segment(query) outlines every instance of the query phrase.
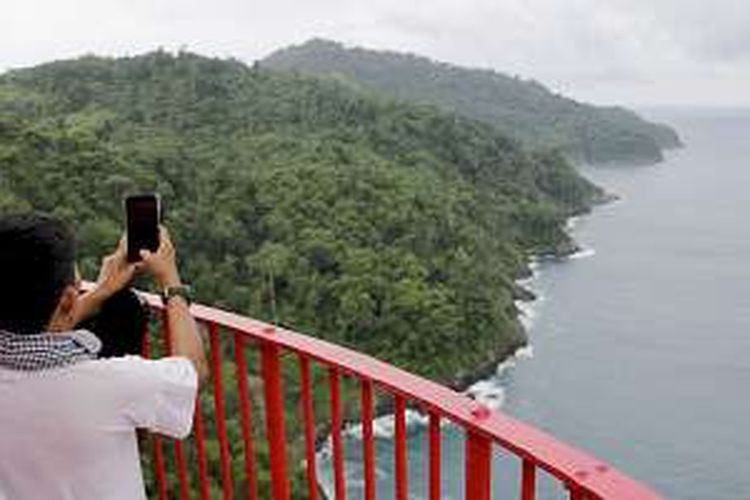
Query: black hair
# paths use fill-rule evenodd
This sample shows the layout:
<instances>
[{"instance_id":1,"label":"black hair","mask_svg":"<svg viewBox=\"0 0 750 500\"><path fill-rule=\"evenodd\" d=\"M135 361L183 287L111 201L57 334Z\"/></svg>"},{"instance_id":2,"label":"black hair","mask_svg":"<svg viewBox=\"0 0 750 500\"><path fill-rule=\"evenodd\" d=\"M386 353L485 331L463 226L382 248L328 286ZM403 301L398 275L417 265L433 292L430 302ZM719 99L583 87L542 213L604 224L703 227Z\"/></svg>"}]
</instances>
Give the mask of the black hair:
<instances>
[{"instance_id":1,"label":"black hair","mask_svg":"<svg viewBox=\"0 0 750 500\"><path fill-rule=\"evenodd\" d=\"M100 358L140 354L149 318L149 310L135 292L127 287L115 293L103 302L98 312L75 327L90 330L101 340L102 348L98 354Z\"/></svg>"},{"instance_id":2,"label":"black hair","mask_svg":"<svg viewBox=\"0 0 750 500\"><path fill-rule=\"evenodd\" d=\"M39 213L25 213L0 216L0 329L23 335L39 333L45 330L57 306L64 289L75 282L75 264L76 250L73 234L67 225L55 217Z\"/></svg>"}]
</instances>

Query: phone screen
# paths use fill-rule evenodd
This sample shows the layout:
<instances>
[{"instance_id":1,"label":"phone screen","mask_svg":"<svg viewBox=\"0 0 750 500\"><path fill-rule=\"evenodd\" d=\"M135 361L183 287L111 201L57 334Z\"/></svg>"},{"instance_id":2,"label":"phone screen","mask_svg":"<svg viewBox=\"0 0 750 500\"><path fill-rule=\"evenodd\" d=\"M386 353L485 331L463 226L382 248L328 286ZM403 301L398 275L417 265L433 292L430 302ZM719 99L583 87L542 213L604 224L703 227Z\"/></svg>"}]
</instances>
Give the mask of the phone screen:
<instances>
[{"instance_id":1,"label":"phone screen","mask_svg":"<svg viewBox=\"0 0 750 500\"><path fill-rule=\"evenodd\" d=\"M158 228L160 213L160 205L158 196L154 194L128 196L125 201L126 208L127 224L128 262L136 262L141 260L139 251L143 249L154 251L158 249L159 243Z\"/></svg>"}]
</instances>

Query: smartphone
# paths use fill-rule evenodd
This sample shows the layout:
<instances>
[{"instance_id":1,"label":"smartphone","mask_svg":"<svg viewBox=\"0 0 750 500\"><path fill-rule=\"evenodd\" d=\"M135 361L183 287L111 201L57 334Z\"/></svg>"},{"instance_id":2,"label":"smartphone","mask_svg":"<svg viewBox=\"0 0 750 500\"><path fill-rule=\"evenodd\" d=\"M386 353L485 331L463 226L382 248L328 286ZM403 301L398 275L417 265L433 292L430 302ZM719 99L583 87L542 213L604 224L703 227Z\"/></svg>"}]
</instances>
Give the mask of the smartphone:
<instances>
[{"instance_id":1,"label":"smartphone","mask_svg":"<svg viewBox=\"0 0 750 500\"><path fill-rule=\"evenodd\" d=\"M129 262L141 261L140 250L145 249L153 252L159 248L159 224L161 215L160 200L159 196L154 193L134 195L126 197L125 201L127 236L127 258Z\"/></svg>"}]
</instances>

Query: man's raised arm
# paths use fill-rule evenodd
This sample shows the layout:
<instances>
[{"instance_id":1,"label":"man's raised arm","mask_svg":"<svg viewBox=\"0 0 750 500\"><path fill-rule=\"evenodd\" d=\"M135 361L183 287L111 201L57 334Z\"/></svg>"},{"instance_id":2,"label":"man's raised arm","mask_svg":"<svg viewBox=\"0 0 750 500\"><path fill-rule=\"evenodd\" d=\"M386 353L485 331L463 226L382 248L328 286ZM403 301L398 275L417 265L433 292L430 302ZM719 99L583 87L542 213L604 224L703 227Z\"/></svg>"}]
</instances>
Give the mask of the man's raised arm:
<instances>
[{"instance_id":1,"label":"man's raised arm","mask_svg":"<svg viewBox=\"0 0 750 500\"><path fill-rule=\"evenodd\" d=\"M208 378L208 366L205 355L204 346L195 321L190 313L188 300L179 295L173 295L167 299L165 306L168 326L170 330L171 346L171 354L175 356L184 356L192 361L201 383ZM163 290L182 285L176 265L175 250L166 228L162 226L160 230L160 245L157 251L152 253L147 250L141 250L142 267L153 275L157 285Z\"/></svg>"}]
</instances>

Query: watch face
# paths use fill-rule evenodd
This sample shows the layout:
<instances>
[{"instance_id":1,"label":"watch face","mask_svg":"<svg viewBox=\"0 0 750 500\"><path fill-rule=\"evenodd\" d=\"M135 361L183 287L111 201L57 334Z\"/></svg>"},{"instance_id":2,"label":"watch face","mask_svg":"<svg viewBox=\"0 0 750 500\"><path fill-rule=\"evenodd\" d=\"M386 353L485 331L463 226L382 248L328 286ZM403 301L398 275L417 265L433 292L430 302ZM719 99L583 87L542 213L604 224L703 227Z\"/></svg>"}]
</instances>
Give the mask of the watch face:
<instances>
[{"instance_id":1,"label":"watch face","mask_svg":"<svg viewBox=\"0 0 750 500\"><path fill-rule=\"evenodd\" d=\"M162 299L165 304L173 297L178 296L182 297L189 305L192 301L192 295L190 287L186 285L177 286L169 287L163 290L162 295Z\"/></svg>"}]
</instances>

